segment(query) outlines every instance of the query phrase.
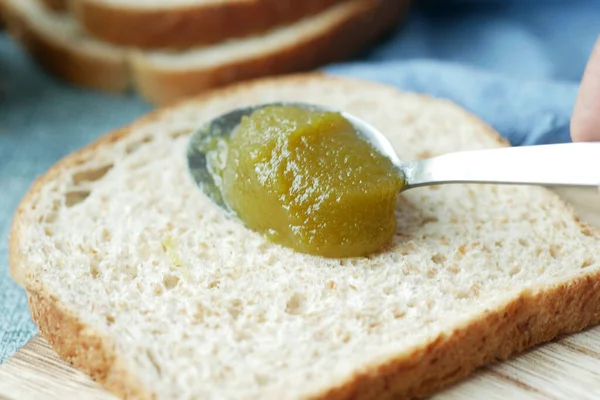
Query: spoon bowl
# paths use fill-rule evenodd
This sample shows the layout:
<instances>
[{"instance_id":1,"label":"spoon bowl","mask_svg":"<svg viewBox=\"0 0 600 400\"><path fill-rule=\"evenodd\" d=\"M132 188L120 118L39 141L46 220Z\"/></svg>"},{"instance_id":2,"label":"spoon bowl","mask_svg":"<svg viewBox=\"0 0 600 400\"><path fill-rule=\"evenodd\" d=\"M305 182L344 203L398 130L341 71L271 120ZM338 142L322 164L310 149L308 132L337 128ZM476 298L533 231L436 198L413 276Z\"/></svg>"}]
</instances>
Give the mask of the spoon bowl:
<instances>
[{"instance_id":1,"label":"spoon bowl","mask_svg":"<svg viewBox=\"0 0 600 400\"><path fill-rule=\"evenodd\" d=\"M274 102L254 105L232 110L209 121L201 127L192 135L187 151L188 167L193 178L203 192L209 196L214 202L227 211L231 212L221 195L216 176L213 172L209 156L211 145L216 140L232 135L244 116L248 116L261 108L273 106L289 106L298 107L313 111L319 111L338 112L354 126L361 137L368 142L377 150L392 161L401 171L401 163L391 144L385 136L367 122L349 113L319 105L299 102Z\"/></svg>"},{"instance_id":2,"label":"spoon bowl","mask_svg":"<svg viewBox=\"0 0 600 400\"><path fill-rule=\"evenodd\" d=\"M187 151L188 168L194 180L200 188L210 199L229 213L233 213L224 200L211 165L215 160L210 157L212 143L233 134L243 118L262 108L270 106L293 106L311 110L338 112L356 128L360 136L394 164L405 181L401 191L421 186L457 183L473 183L520 184L554 186L600 186L600 143L571 143L469 150L446 154L426 159L407 162L401 162L392 145L383 134L367 122L349 113L320 105L297 102L272 102L249 106L232 110L209 121L197 130L190 139Z\"/></svg>"}]
</instances>

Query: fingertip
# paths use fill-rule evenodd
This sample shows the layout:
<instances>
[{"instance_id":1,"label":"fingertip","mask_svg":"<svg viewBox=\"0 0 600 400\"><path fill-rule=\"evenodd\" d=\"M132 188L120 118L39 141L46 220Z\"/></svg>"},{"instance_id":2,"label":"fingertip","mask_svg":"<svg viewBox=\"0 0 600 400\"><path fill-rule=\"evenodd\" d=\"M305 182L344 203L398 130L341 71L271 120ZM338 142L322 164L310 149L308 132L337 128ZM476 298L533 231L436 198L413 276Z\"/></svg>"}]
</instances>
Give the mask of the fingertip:
<instances>
[{"instance_id":1,"label":"fingertip","mask_svg":"<svg viewBox=\"0 0 600 400\"><path fill-rule=\"evenodd\" d=\"M570 126L571 130L571 137L573 141L600 141L600 36L593 49L581 81L580 87L574 108Z\"/></svg>"}]
</instances>

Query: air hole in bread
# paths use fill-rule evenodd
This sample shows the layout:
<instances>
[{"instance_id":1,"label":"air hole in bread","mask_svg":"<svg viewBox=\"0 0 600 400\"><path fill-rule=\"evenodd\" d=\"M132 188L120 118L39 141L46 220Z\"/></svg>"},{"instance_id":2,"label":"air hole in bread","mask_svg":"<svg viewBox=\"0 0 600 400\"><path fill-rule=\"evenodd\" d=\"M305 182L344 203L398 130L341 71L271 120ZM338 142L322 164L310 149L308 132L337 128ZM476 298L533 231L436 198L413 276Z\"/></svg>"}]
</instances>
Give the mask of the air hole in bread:
<instances>
[{"instance_id":1,"label":"air hole in bread","mask_svg":"<svg viewBox=\"0 0 600 400\"><path fill-rule=\"evenodd\" d=\"M142 139L131 143L126 146L125 151L128 154L132 154L145 144L150 143L153 139L152 137L148 136L143 138Z\"/></svg>"},{"instance_id":2,"label":"air hole in bread","mask_svg":"<svg viewBox=\"0 0 600 400\"><path fill-rule=\"evenodd\" d=\"M130 265L126 265L125 268L125 272L127 275L131 280L135 280L137 278L138 274L138 270L132 266Z\"/></svg>"},{"instance_id":3,"label":"air hole in bread","mask_svg":"<svg viewBox=\"0 0 600 400\"><path fill-rule=\"evenodd\" d=\"M97 181L101 179L113 168L113 164L105 165L104 166L92 169L88 169L75 173L72 178L73 185L78 185L84 182L93 182Z\"/></svg>"},{"instance_id":4,"label":"air hole in bread","mask_svg":"<svg viewBox=\"0 0 600 400\"><path fill-rule=\"evenodd\" d=\"M439 265L444 263L446 260L446 258L444 256L437 253L431 257L431 259L434 263Z\"/></svg>"},{"instance_id":5,"label":"air hole in bread","mask_svg":"<svg viewBox=\"0 0 600 400\"><path fill-rule=\"evenodd\" d=\"M111 239L111 235L110 231L106 228L103 228L101 233L101 237L103 241L110 241Z\"/></svg>"},{"instance_id":6,"label":"air hole in bread","mask_svg":"<svg viewBox=\"0 0 600 400\"><path fill-rule=\"evenodd\" d=\"M203 322L204 320L204 308L202 304L198 303L196 306L196 310L192 316L192 324L199 324Z\"/></svg>"},{"instance_id":7,"label":"air hole in bread","mask_svg":"<svg viewBox=\"0 0 600 400\"><path fill-rule=\"evenodd\" d=\"M70 191L65 194L65 203L66 207L72 207L81 203L90 195L90 191L81 190L78 190L74 191Z\"/></svg>"},{"instance_id":8,"label":"air hole in bread","mask_svg":"<svg viewBox=\"0 0 600 400\"><path fill-rule=\"evenodd\" d=\"M399 245L395 247L395 251L399 252L399 254L403 256L407 256L410 252L410 250L407 245ZM398 237L400 236L396 234L395 236ZM410 243L407 244L410 245Z\"/></svg>"},{"instance_id":9,"label":"air hole in bread","mask_svg":"<svg viewBox=\"0 0 600 400\"><path fill-rule=\"evenodd\" d=\"M46 214L41 218L40 218L39 222L42 223L52 224L55 221L58 214L57 212L53 211Z\"/></svg>"},{"instance_id":10,"label":"air hole in bread","mask_svg":"<svg viewBox=\"0 0 600 400\"><path fill-rule=\"evenodd\" d=\"M270 381L268 376L263 374L256 374L255 376L255 380L259 386L266 386L269 382Z\"/></svg>"},{"instance_id":11,"label":"air hole in bread","mask_svg":"<svg viewBox=\"0 0 600 400\"><path fill-rule=\"evenodd\" d=\"M555 259L559 258L560 256L561 245L553 244L551 246L550 244L549 250L550 256Z\"/></svg>"},{"instance_id":12,"label":"air hole in bread","mask_svg":"<svg viewBox=\"0 0 600 400\"><path fill-rule=\"evenodd\" d=\"M456 274L460 273L460 268L458 264L457 263L453 263L448 267L448 271L451 273L456 275Z\"/></svg>"},{"instance_id":13,"label":"air hole in bread","mask_svg":"<svg viewBox=\"0 0 600 400\"><path fill-rule=\"evenodd\" d=\"M301 294L297 293L294 293L288 300L286 304L286 307L285 312L292 315L296 315L301 313L305 301L305 297Z\"/></svg>"},{"instance_id":14,"label":"air hole in bread","mask_svg":"<svg viewBox=\"0 0 600 400\"><path fill-rule=\"evenodd\" d=\"M172 132L169 134L172 139L176 139L183 136L190 134L190 130L188 129L184 129L186 130L181 130Z\"/></svg>"},{"instance_id":15,"label":"air hole in bread","mask_svg":"<svg viewBox=\"0 0 600 400\"><path fill-rule=\"evenodd\" d=\"M566 223L563 221L557 221L553 223L553 227L558 230L566 229Z\"/></svg>"},{"instance_id":16,"label":"air hole in bread","mask_svg":"<svg viewBox=\"0 0 600 400\"><path fill-rule=\"evenodd\" d=\"M513 277L521 272L521 268L517 266L516 266L512 268L509 273L510 277Z\"/></svg>"},{"instance_id":17,"label":"air hole in bread","mask_svg":"<svg viewBox=\"0 0 600 400\"><path fill-rule=\"evenodd\" d=\"M238 319L238 318L242 311L242 303L240 300L236 299L237 300L233 300L228 308L228 311L234 320Z\"/></svg>"},{"instance_id":18,"label":"air hole in bread","mask_svg":"<svg viewBox=\"0 0 600 400\"><path fill-rule=\"evenodd\" d=\"M211 289L218 288L220 284L220 281L218 280L214 280L216 281L212 281L208 284L208 288Z\"/></svg>"},{"instance_id":19,"label":"air hole in bread","mask_svg":"<svg viewBox=\"0 0 600 400\"><path fill-rule=\"evenodd\" d=\"M149 360L156 370L159 376L160 375L162 374L160 366L155 357L153 353L148 349L146 349L146 354Z\"/></svg>"},{"instance_id":20,"label":"air hole in bread","mask_svg":"<svg viewBox=\"0 0 600 400\"><path fill-rule=\"evenodd\" d=\"M524 247L525 247L529 244L528 243L525 239L519 238L521 239L518 239L519 246L520 245Z\"/></svg>"},{"instance_id":21,"label":"air hole in bread","mask_svg":"<svg viewBox=\"0 0 600 400\"><path fill-rule=\"evenodd\" d=\"M427 309L430 311L436 307L436 301L432 299L427 299L426 302Z\"/></svg>"},{"instance_id":22,"label":"air hole in bread","mask_svg":"<svg viewBox=\"0 0 600 400\"><path fill-rule=\"evenodd\" d=\"M113 324L114 324L115 320L115 319L112 315L108 315L106 316L105 317L106 322L109 326Z\"/></svg>"},{"instance_id":23,"label":"air hole in bread","mask_svg":"<svg viewBox=\"0 0 600 400\"><path fill-rule=\"evenodd\" d=\"M429 216L425 216L422 221L422 225L430 223L434 223L438 222L438 218L437 217Z\"/></svg>"},{"instance_id":24,"label":"air hole in bread","mask_svg":"<svg viewBox=\"0 0 600 400\"><path fill-rule=\"evenodd\" d=\"M470 297L470 293L467 291L463 290L459 290L453 294L456 299L466 299Z\"/></svg>"},{"instance_id":25,"label":"air hole in bread","mask_svg":"<svg viewBox=\"0 0 600 400\"><path fill-rule=\"evenodd\" d=\"M172 288L176 287L179 282L179 278L177 276L171 275L165 275L163 278L163 283L166 289L169 290L174 289Z\"/></svg>"},{"instance_id":26,"label":"air hole in bread","mask_svg":"<svg viewBox=\"0 0 600 400\"><path fill-rule=\"evenodd\" d=\"M593 264L593 260L589 259L588 259L584 260L584 261L581 266L582 269L586 268L592 265Z\"/></svg>"},{"instance_id":27,"label":"air hole in bread","mask_svg":"<svg viewBox=\"0 0 600 400\"><path fill-rule=\"evenodd\" d=\"M38 220L38 222L51 224L55 221L58 214L58 212L61 206L61 204L60 200L56 199L54 199L50 208L48 212L44 213Z\"/></svg>"},{"instance_id":28,"label":"air hole in bread","mask_svg":"<svg viewBox=\"0 0 600 400\"><path fill-rule=\"evenodd\" d=\"M585 236L590 237L594 236L593 232L592 231L588 225L583 225L581 229L581 233Z\"/></svg>"},{"instance_id":29,"label":"air hole in bread","mask_svg":"<svg viewBox=\"0 0 600 400\"><path fill-rule=\"evenodd\" d=\"M100 273L100 272L97 265L93 264L91 265L90 266L90 273L94 279L97 279L99 277Z\"/></svg>"}]
</instances>

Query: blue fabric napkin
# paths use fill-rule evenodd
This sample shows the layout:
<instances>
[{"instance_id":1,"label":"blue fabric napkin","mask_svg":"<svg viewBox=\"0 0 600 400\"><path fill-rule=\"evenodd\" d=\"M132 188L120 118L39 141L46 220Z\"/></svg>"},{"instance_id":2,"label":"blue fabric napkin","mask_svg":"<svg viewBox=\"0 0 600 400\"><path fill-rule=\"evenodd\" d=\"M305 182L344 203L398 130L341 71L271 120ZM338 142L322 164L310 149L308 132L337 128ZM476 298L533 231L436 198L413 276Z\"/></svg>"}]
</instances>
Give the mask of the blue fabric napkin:
<instances>
[{"instance_id":1,"label":"blue fabric napkin","mask_svg":"<svg viewBox=\"0 0 600 400\"><path fill-rule=\"evenodd\" d=\"M414 11L409 21L394 34L355 60L325 67L327 72L368 79L395 85L401 89L420 92L453 100L489 123L514 145L524 145L568 141L570 116L585 63L599 32L600 2L596 0L583 1L507 0L425 0L426 5ZM30 319L24 294L8 277L7 239L13 212L34 178L63 156L110 130L127 123L151 109L149 105L132 96L111 96L79 89L62 83L44 74L6 37L0 34L0 360L4 361L38 331Z\"/></svg>"}]
</instances>

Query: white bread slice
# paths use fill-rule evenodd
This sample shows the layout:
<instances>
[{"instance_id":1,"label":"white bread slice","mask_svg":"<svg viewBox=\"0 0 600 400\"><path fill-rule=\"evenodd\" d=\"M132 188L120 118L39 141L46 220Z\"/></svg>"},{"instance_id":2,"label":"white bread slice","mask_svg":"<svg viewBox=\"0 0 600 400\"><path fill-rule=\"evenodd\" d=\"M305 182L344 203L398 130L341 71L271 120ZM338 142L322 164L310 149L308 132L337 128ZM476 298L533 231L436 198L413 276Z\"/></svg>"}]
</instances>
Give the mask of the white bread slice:
<instances>
[{"instance_id":1,"label":"white bread slice","mask_svg":"<svg viewBox=\"0 0 600 400\"><path fill-rule=\"evenodd\" d=\"M210 88L238 81L272 75L309 70L331 62L342 60L358 52L395 24L405 11L405 6L396 0L357 0L345 1L323 12L288 26L276 29L264 35L225 42L221 44L178 52L150 52L127 49L91 39L82 33L74 19L67 15L50 12L35 0L6 0L9 28L36 60L50 72L78 85L109 91L124 91L133 86L150 102L158 104L169 103Z\"/></svg>"},{"instance_id":2,"label":"white bread slice","mask_svg":"<svg viewBox=\"0 0 600 400\"><path fill-rule=\"evenodd\" d=\"M336 4L347 0L142 0L117 0L73 0L72 11L85 31L100 40L115 44L150 49L162 48L179 49L217 43L230 39L259 34L275 27L290 24L308 16L317 14Z\"/></svg>"},{"instance_id":3,"label":"white bread slice","mask_svg":"<svg viewBox=\"0 0 600 400\"><path fill-rule=\"evenodd\" d=\"M46 7L50 10L57 11L63 11L67 10L68 6L69 0L37 0L43 3L45 7Z\"/></svg>"},{"instance_id":4,"label":"white bread slice","mask_svg":"<svg viewBox=\"0 0 600 400\"><path fill-rule=\"evenodd\" d=\"M148 399L385 399L424 396L470 373L474 368L600 321L600 235L582 223L555 194L539 186L453 185L412 189L400 195L398 202L398 232L390 247L378 254L358 259L321 259L271 244L224 214L199 191L187 173L185 155L189 134L210 118L238 106L281 100L310 102L349 111L371 122L389 138L401 159L410 160L461 150L506 146L491 128L452 103L357 80L308 74L248 82L220 90L153 113L63 159L36 182L18 207L10 237L11 276L27 290L33 319L58 353L121 397Z\"/></svg>"}]
</instances>

